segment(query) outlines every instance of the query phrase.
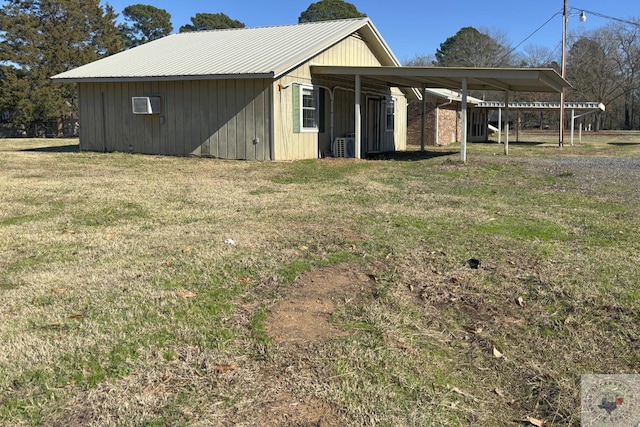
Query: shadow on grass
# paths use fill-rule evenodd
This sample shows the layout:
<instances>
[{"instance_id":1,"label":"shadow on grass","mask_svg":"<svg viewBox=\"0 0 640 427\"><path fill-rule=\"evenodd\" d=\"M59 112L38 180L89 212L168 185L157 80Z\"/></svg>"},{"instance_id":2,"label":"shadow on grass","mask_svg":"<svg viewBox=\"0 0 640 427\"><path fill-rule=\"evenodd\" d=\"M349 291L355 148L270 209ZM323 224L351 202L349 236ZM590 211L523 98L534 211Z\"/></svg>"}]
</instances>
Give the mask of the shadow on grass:
<instances>
[{"instance_id":1,"label":"shadow on grass","mask_svg":"<svg viewBox=\"0 0 640 427\"><path fill-rule=\"evenodd\" d=\"M416 161L460 154L458 150L452 151L429 151L427 150L423 152L419 151L389 152L387 153L371 153L366 155L366 159L371 160L383 160L406 161Z\"/></svg>"},{"instance_id":2,"label":"shadow on grass","mask_svg":"<svg viewBox=\"0 0 640 427\"><path fill-rule=\"evenodd\" d=\"M640 142L609 142L608 145L621 146L625 146L640 145Z\"/></svg>"},{"instance_id":3,"label":"shadow on grass","mask_svg":"<svg viewBox=\"0 0 640 427\"><path fill-rule=\"evenodd\" d=\"M510 140L509 143L510 146L536 146L545 144L544 142L538 141L514 141ZM471 144L490 144L503 145L504 141L501 143L499 143L496 141L489 140L491 141L481 142L474 142Z\"/></svg>"},{"instance_id":4,"label":"shadow on grass","mask_svg":"<svg viewBox=\"0 0 640 427\"><path fill-rule=\"evenodd\" d=\"M37 152L58 153L75 152L79 152L79 144L68 144L70 145L51 146L47 147L43 147L24 149L19 151L30 152Z\"/></svg>"}]
</instances>

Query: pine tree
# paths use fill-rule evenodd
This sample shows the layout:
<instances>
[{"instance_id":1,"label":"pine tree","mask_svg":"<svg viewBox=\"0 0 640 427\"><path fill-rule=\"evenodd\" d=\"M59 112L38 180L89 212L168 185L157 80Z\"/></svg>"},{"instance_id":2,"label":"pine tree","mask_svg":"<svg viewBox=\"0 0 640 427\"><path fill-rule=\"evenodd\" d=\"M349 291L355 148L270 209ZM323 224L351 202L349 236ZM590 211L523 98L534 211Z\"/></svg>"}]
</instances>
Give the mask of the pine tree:
<instances>
[{"instance_id":1,"label":"pine tree","mask_svg":"<svg viewBox=\"0 0 640 427\"><path fill-rule=\"evenodd\" d=\"M126 7L122 13L128 23L122 26L122 30L125 37L127 47L130 48L161 38L168 35L173 31L173 27L171 23L171 15L165 10L150 5L136 4Z\"/></svg>"},{"instance_id":2,"label":"pine tree","mask_svg":"<svg viewBox=\"0 0 640 427\"><path fill-rule=\"evenodd\" d=\"M301 23L322 21L342 19L366 17L367 16L357 10L356 6L343 0L322 0L312 4L303 12L301 14L298 20Z\"/></svg>"},{"instance_id":3,"label":"pine tree","mask_svg":"<svg viewBox=\"0 0 640 427\"><path fill-rule=\"evenodd\" d=\"M181 26L179 31L182 33L186 32L203 31L220 29L243 28L246 25L242 22L231 18L227 15L223 13L197 13L191 19L192 24L188 24Z\"/></svg>"},{"instance_id":4,"label":"pine tree","mask_svg":"<svg viewBox=\"0 0 640 427\"><path fill-rule=\"evenodd\" d=\"M0 88L0 108L11 113L13 125L21 126L26 131L30 130L30 124L55 118L58 122L57 134L61 136L64 117L76 111L76 89L72 85L50 82L51 76L85 64L122 50L122 38L115 23L117 15L110 6L101 6L99 0L6 0L0 11L0 27L3 31L0 47L0 61L2 65L2 84Z\"/></svg>"}]
</instances>

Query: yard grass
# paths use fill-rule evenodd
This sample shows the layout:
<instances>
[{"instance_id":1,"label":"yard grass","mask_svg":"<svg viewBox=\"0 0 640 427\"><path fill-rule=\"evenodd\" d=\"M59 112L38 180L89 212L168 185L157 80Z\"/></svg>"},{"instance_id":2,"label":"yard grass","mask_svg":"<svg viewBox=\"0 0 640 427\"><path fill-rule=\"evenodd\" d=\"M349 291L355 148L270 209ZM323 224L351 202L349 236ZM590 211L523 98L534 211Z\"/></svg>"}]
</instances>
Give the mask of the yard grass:
<instances>
[{"instance_id":1,"label":"yard grass","mask_svg":"<svg viewBox=\"0 0 640 427\"><path fill-rule=\"evenodd\" d=\"M640 366L639 306L640 246L639 241L640 135L592 133L560 150L552 134L522 134L505 158L498 143L468 144L468 164L460 164L457 145L383 156L363 161L336 159L274 163L77 152L74 140L0 140L0 425L399 425L526 425L527 416L547 421L547 425L580 425L580 375L590 373L638 373ZM320 342L285 347L268 331L268 313L293 290L300 276L324 269L368 272L375 283L331 314L332 324L343 332ZM286 393L316 403L306 420L269 417L275 395ZM469 267L471 258L481 260L479 269Z\"/></svg>"}]
</instances>

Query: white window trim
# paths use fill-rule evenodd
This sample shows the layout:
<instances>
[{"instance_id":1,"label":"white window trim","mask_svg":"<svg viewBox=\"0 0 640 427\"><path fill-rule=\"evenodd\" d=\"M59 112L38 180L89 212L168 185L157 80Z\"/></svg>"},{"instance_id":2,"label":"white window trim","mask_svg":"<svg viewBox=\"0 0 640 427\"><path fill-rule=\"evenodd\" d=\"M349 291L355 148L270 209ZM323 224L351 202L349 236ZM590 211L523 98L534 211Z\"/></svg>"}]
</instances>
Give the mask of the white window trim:
<instances>
[{"instance_id":1,"label":"white window trim","mask_svg":"<svg viewBox=\"0 0 640 427\"><path fill-rule=\"evenodd\" d=\"M319 89L311 85L300 85L300 89L299 94L300 98L299 102L300 126L300 133L319 133L319 119L320 114L319 109L320 108L319 101ZM314 108L315 112L315 127L304 127L304 113L305 109L310 109L304 107L304 102L303 102L305 90L310 90L314 92L315 106Z\"/></svg>"},{"instance_id":2,"label":"white window trim","mask_svg":"<svg viewBox=\"0 0 640 427\"><path fill-rule=\"evenodd\" d=\"M396 97L386 98L384 105L385 106L384 111L384 115L385 131L390 133L395 131L396 119L396 109L395 111L396 103ZM388 109L390 106L394 109L392 110L393 120L393 127L391 128L388 127L388 118L389 114Z\"/></svg>"}]
</instances>

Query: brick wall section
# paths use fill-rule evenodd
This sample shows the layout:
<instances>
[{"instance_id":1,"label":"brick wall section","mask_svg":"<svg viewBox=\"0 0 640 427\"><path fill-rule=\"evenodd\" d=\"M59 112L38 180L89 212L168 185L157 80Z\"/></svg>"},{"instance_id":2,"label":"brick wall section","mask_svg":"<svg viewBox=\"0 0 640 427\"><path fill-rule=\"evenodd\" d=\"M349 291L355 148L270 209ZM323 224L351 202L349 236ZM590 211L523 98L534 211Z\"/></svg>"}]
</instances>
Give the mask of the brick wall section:
<instances>
[{"instance_id":1,"label":"brick wall section","mask_svg":"<svg viewBox=\"0 0 640 427\"><path fill-rule=\"evenodd\" d=\"M458 113L459 104L455 102L449 105L441 107L438 115L436 115L436 107L442 103L427 101L426 105L425 128L425 144L429 146L436 146L436 117L439 116L439 123L438 130L439 136L437 140L440 145L447 145L460 139L461 131L460 121L457 117ZM421 123L422 101L414 101L409 104L408 109L407 143L410 144L420 145L421 141Z\"/></svg>"},{"instance_id":2,"label":"brick wall section","mask_svg":"<svg viewBox=\"0 0 640 427\"><path fill-rule=\"evenodd\" d=\"M440 145L448 145L461 139L461 131L462 133L461 121L458 116L457 103L454 103L447 107L440 108L439 117L439 140Z\"/></svg>"}]
</instances>

